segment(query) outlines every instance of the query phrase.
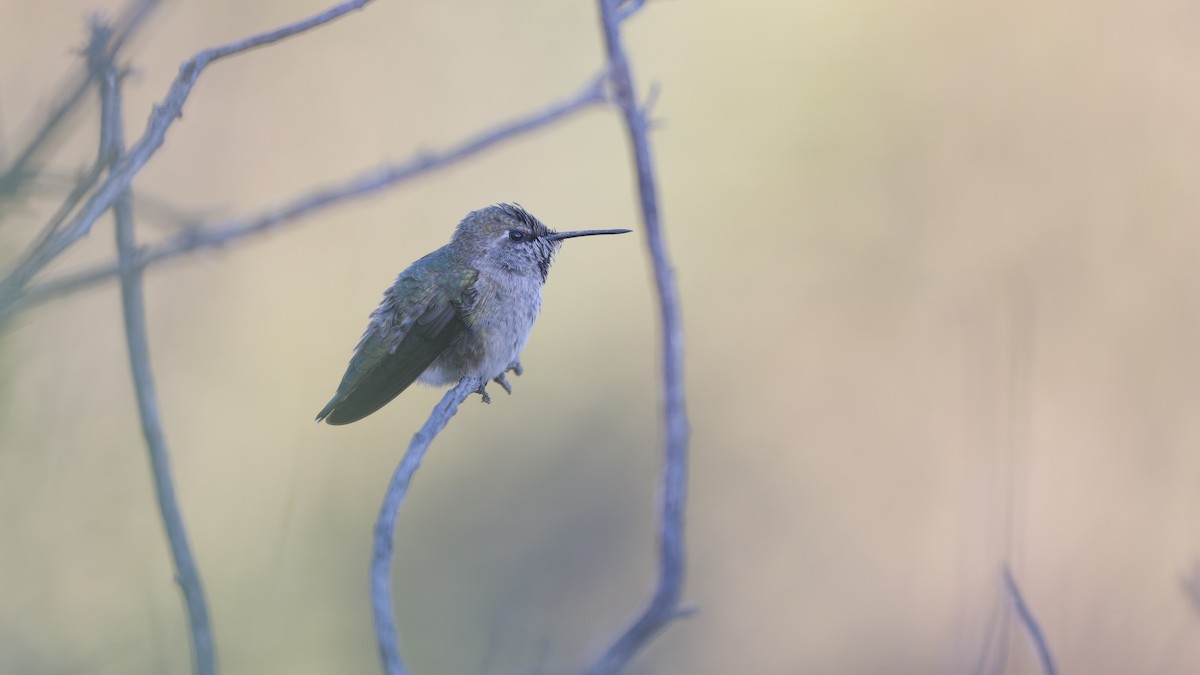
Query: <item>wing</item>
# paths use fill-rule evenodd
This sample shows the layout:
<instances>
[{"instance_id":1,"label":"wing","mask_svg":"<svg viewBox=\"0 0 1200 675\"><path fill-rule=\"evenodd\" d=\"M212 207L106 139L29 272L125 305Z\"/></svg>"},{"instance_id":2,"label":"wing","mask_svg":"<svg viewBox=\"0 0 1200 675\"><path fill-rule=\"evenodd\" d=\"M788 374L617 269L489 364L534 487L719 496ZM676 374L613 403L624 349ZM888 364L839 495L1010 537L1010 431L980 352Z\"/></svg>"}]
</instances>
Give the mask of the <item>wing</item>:
<instances>
[{"instance_id":1,"label":"wing","mask_svg":"<svg viewBox=\"0 0 1200 675\"><path fill-rule=\"evenodd\" d=\"M404 272L385 294L353 356L336 394L316 418L332 425L348 424L375 412L410 386L465 329L463 298L470 296L470 289L478 274L473 270L429 271L427 266L415 265Z\"/></svg>"}]
</instances>

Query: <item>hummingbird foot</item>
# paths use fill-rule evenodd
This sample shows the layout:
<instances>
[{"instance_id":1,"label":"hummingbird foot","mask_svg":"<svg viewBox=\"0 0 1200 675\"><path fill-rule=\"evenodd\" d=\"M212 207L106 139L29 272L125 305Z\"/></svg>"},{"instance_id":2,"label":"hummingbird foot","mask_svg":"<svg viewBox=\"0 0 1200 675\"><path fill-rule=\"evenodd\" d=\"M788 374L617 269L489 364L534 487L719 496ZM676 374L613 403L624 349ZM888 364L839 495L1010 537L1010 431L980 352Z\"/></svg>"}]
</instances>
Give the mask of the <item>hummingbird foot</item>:
<instances>
[{"instance_id":1,"label":"hummingbird foot","mask_svg":"<svg viewBox=\"0 0 1200 675\"><path fill-rule=\"evenodd\" d=\"M508 367L506 371L510 371L514 373L514 375L519 376L523 375L523 367L519 361L520 360L514 360Z\"/></svg>"},{"instance_id":2,"label":"hummingbird foot","mask_svg":"<svg viewBox=\"0 0 1200 675\"><path fill-rule=\"evenodd\" d=\"M486 381L485 379L473 393L477 393L481 395L481 399L484 404L491 404L491 398L486 390Z\"/></svg>"},{"instance_id":3,"label":"hummingbird foot","mask_svg":"<svg viewBox=\"0 0 1200 675\"><path fill-rule=\"evenodd\" d=\"M493 381L500 385L506 392L507 394L512 395L512 388L506 377L505 373L502 373L494 378L493 377Z\"/></svg>"}]
</instances>

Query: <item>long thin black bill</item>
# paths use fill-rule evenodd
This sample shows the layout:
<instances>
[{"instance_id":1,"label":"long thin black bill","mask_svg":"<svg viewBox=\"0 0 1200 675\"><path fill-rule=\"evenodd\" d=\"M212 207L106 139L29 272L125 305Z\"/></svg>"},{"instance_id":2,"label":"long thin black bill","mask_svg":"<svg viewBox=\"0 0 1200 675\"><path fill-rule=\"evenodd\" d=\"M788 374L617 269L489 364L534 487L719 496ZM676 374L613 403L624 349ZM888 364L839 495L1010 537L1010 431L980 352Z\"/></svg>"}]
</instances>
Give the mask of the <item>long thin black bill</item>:
<instances>
[{"instance_id":1,"label":"long thin black bill","mask_svg":"<svg viewBox=\"0 0 1200 675\"><path fill-rule=\"evenodd\" d=\"M542 239L552 241L583 236L600 235L606 235L626 233L632 231L627 229L609 229L605 230L591 230L560 232L547 235Z\"/></svg>"}]
</instances>

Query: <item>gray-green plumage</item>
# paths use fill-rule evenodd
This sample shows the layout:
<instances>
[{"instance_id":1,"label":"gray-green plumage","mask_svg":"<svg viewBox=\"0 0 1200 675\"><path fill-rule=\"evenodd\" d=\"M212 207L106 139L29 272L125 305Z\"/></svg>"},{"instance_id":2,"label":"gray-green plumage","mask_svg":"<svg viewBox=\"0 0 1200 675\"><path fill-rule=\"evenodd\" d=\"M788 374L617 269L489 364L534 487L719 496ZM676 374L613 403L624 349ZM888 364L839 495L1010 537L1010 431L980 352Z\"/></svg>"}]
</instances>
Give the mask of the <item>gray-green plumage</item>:
<instances>
[{"instance_id":1,"label":"gray-green plumage","mask_svg":"<svg viewBox=\"0 0 1200 675\"><path fill-rule=\"evenodd\" d=\"M509 369L520 372L518 358L540 309L542 288L554 254L565 238L596 234L615 234L629 230L601 230L555 233L518 205L500 204L469 213L459 224L450 243L416 261L396 279L371 317L335 395L316 418L337 425L358 421L386 404L418 379L433 385L453 384L465 376L496 381L508 389L504 375Z\"/></svg>"}]
</instances>

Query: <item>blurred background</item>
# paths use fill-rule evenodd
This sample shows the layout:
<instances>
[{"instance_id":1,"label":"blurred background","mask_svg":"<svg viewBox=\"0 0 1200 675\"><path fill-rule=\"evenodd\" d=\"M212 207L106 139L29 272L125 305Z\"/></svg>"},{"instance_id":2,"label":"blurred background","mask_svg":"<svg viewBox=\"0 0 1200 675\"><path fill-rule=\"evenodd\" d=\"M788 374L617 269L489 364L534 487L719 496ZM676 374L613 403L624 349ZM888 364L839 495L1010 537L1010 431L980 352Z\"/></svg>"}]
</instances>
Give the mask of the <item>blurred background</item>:
<instances>
[{"instance_id":1,"label":"blurred background","mask_svg":"<svg viewBox=\"0 0 1200 675\"><path fill-rule=\"evenodd\" d=\"M636 661L630 673L1038 673L1020 628L1005 635L999 567L1008 560L1065 673L1200 673L1200 611L1182 582L1200 557L1200 135L1200 9L1181 0L1134 3L822 0L725 3L654 0L625 29L640 87L661 82L654 139L664 215L684 302L693 444L687 599L700 613L671 627ZM154 267L146 278L152 354L179 493L212 608L223 673L377 673L366 585L373 523L390 471L442 392L416 387L364 422L341 428L314 425L382 291L409 262L444 243L465 212L496 201L518 201L557 229L639 227L625 136L614 111L598 108L388 193L328 210L263 237ZM630 236L567 244L557 260L513 396L466 404L428 454L400 519L394 581L403 648L414 673L575 672L599 652L645 600L654 576L653 502L658 466L658 329L643 241ZM573 93L603 60L594 2L381 2L305 36L220 63L205 72L165 145L135 181L143 242L175 233L147 204L209 219L247 214L418 150L439 148ZM183 611L155 505L130 384L116 286L112 283L19 314L0 331L0 673L188 673ZM0 149L10 159L78 60L90 12L117 10L113 0L0 1ZM134 139L184 59L201 49L295 20L327 5L317 0L176 0L155 15L128 51L126 135ZM38 193L4 206L0 258L16 257L62 196ZM86 165L94 151L94 103L51 162L64 175ZM109 220L41 280L113 255Z\"/></svg>"}]
</instances>

